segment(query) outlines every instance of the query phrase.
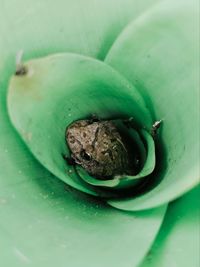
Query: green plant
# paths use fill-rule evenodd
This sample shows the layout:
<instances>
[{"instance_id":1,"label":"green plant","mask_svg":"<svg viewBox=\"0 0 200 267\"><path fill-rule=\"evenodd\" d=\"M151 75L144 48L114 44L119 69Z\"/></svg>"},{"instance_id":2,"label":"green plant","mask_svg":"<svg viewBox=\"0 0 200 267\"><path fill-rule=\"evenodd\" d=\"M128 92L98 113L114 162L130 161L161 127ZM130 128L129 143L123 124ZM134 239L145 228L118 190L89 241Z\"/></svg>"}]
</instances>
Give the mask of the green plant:
<instances>
[{"instance_id":1,"label":"green plant","mask_svg":"<svg viewBox=\"0 0 200 267\"><path fill-rule=\"evenodd\" d=\"M199 243L198 238L198 206L195 202L199 193L199 186L170 205L166 213L167 204L196 186L199 178L199 153L198 149L199 123L197 113L199 104L198 99L198 45L197 38L198 18L196 2L150 1L101 1L97 2L85 1L60 1L59 5L49 0L44 3L19 0L17 10L12 7L17 4L2 1L0 32L1 60L0 64L1 110L0 116L3 126L0 130L1 154L1 172L0 209L2 221L0 248L3 253L2 259L6 266L21 266L22 262L40 266L102 266L174 266L198 266ZM103 192L91 190L73 174L65 173L67 166L60 156L61 152L67 152L64 143L63 132L71 116L77 117L86 115L95 109L105 117L110 115L110 104L106 105L106 91L110 96L120 99L113 107L127 116L135 114L138 123L143 123L149 130L154 120L163 119L163 123L156 141L158 143L156 179L152 179L147 192L135 197L108 200L108 204L85 193L98 195ZM25 52L25 60L36 58L59 52L71 52L85 56L65 54L57 56L34 60L27 63L30 68L34 65L39 72L30 77L34 82L27 82L26 77L15 77L11 83L8 107L13 123L28 146L28 150L10 123L7 112L6 97L9 79L15 71L14 59L17 50L23 48ZM77 90L76 101L81 101L75 110L73 101L63 101L63 106L57 106L56 101L66 95L70 100L75 98L73 92L64 92L64 87L59 87L59 94L54 94L54 102L48 97L50 89L55 92L57 78L59 82L63 77L73 90L81 87L85 91ZM103 97L99 102L92 98L88 106L88 93L95 94L95 86L102 87L102 83L107 89L95 98ZM46 106L42 104L40 109L36 109L36 102L41 100L44 95L48 102ZM35 90L20 92L20 90L31 87ZM68 187L54 176L60 178L72 187ZM56 69L50 68L54 57ZM47 121L48 115L56 127ZM39 88L47 88L46 92L40 92ZM124 109L124 98L129 109ZM29 149L40 162L35 160ZM95 61L92 57L106 62ZM131 101L135 101L135 105L131 107ZM86 193L72 189L74 187ZM124 29L127 23L133 21Z\"/></svg>"}]
</instances>

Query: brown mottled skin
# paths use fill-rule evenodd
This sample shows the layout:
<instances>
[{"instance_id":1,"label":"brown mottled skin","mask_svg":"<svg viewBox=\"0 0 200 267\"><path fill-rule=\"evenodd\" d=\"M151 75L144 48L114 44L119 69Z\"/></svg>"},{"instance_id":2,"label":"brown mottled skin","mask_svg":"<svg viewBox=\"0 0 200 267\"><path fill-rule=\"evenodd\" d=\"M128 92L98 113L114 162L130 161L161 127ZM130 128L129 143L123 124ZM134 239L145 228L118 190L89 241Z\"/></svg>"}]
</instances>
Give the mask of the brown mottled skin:
<instances>
[{"instance_id":1,"label":"brown mottled skin","mask_svg":"<svg viewBox=\"0 0 200 267\"><path fill-rule=\"evenodd\" d=\"M73 123L67 128L66 133L66 140L69 147L71 151L71 157L74 159L75 163L81 165L88 173L92 175L103 179L107 177L112 177L116 175L124 174L129 167L129 163L128 154L126 149L123 143L120 135L114 124L110 121L96 121L94 122L90 120L80 120Z\"/></svg>"}]
</instances>

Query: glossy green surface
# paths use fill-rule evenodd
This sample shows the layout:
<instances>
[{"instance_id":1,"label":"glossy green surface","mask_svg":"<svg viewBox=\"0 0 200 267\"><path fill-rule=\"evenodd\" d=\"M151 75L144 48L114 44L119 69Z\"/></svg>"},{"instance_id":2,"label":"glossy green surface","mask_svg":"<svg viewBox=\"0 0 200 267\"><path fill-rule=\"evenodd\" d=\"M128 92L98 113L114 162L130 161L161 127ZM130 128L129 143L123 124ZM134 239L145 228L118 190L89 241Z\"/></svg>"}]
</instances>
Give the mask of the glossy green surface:
<instances>
[{"instance_id":1,"label":"glossy green surface","mask_svg":"<svg viewBox=\"0 0 200 267\"><path fill-rule=\"evenodd\" d=\"M150 247L155 237L155 233L159 230L166 207L145 212L131 213L122 212L112 208L95 199L64 186L64 184L54 177L42 177L39 179L33 180L27 177L27 181L3 190L0 200L1 236L0 242L1 256L1 261L6 267L15 266L25 266L29 264L35 266L68 266L77 267L87 266L91 267L112 266L136 266L142 259Z\"/></svg>"},{"instance_id":2,"label":"glossy green surface","mask_svg":"<svg viewBox=\"0 0 200 267\"><path fill-rule=\"evenodd\" d=\"M199 201L200 191L200 187L197 187L183 197L169 205L166 215L164 223L160 232L158 236L155 241L154 245L148 253L144 261L139 267L158 267L179 266L186 267L191 266L198 267L200 262L200 218L200 210Z\"/></svg>"},{"instance_id":3,"label":"glossy green surface","mask_svg":"<svg viewBox=\"0 0 200 267\"><path fill-rule=\"evenodd\" d=\"M199 183L199 164L200 160L199 151L199 138L200 134L199 119L199 57L198 26L199 10L195 8L195 1L176 2L166 1L149 11L134 21L123 31L110 50L105 61L125 75L139 90L149 104L149 106L155 119L163 119L163 124L160 132L161 140L163 143L159 157L162 167L156 178L160 182L152 190L135 199L130 199L122 201L116 201L108 202L113 206L121 209L130 210L138 210L155 207L172 200L189 190Z\"/></svg>"},{"instance_id":4,"label":"glossy green surface","mask_svg":"<svg viewBox=\"0 0 200 267\"><path fill-rule=\"evenodd\" d=\"M161 225L165 212L165 207L158 210L135 214L127 214L113 209L83 195L75 192L49 173L41 164L36 161L21 140L11 124L7 114L6 99L9 78L14 73L16 53L23 48L25 52L25 59L43 56L55 52L76 52L98 58L103 58L113 41L124 26L132 19L137 16L152 3L157 1L134 2L130 1L83 1L34 1L30 0L6 1L1 0L0 17L0 102L0 118L1 122L0 137L0 237L1 261L4 267L29 265L36 266L68 266L72 267L95 266L122 266L136 265L140 262L151 245ZM135 241L140 242L140 247L135 246L135 253L133 248ZM145 235L141 237L140 231L147 230ZM135 225L137 231L133 231Z\"/></svg>"},{"instance_id":5,"label":"glossy green surface","mask_svg":"<svg viewBox=\"0 0 200 267\"><path fill-rule=\"evenodd\" d=\"M14 75L11 80L8 92L8 110L12 123L36 158L52 173L70 185L84 192L95 194L87 189L85 184L82 184L75 171L72 166L67 165L62 155L66 155L70 158L70 152L66 146L65 135L66 128L74 121L90 117L94 114L103 119L117 118L119 117L127 119L134 116L134 123L141 128L151 128L152 122L148 109L146 109L144 101L136 89L129 82L107 65L102 62L89 58L74 54L64 53L27 62L24 66L27 70L27 74L22 76ZM147 158L147 166L143 172L133 179L140 178L141 174L151 172L155 165L155 161L154 142L148 133L142 130L142 134L146 138L149 152Z\"/></svg>"},{"instance_id":6,"label":"glossy green surface","mask_svg":"<svg viewBox=\"0 0 200 267\"><path fill-rule=\"evenodd\" d=\"M6 99L8 82L15 69L15 55L22 48L25 53L24 59L38 58L55 52L74 52L100 59L104 59L111 46L123 28L132 20L136 19L156 4L157 0L145 0L141 1L131 0L103 0L99 1L89 0L82 1L78 0L55 1L49 0L44 1L34 0L0 0L0 153L0 245L1 257L0 261L5 267L38 266L63 266L77 267L90 266L94 267L103 266L138 266L151 246L162 222L165 212L164 208L143 212L121 212L74 191L48 172L42 165L37 162L21 140L11 124L7 112ZM192 221L193 215L182 217L186 221L183 228L177 223L177 233L180 229L185 241L194 239L194 235L189 235L194 226ZM184 262L197 262L197 256L186 247L181 255ZM167 262L179 263L179 255L175 253L168 253ZM171 252L180 244L173 241L171 245ZM187 45L181 52L183 60ZM192 222L188 232L183 229ZM189 1L196 11L198 6ZM171 239L174 232L166 233ZM171 2L171 10L174 11L174 2ZM167 218L165 226L167 229L169 220ZM187 172L193 169L193 162ZM193 14L188 15L193 22ZM154 255L153 258L156 264L157 259ZM177 206L176 215L180 212ZM173 212L168 216L176 216ZM194 25L192 31L198 26ZM191 89L192 84L187 83ZM178 5L182 6L182 0ZM190 174L191 180L194 174ZM140 46L145 45L143 41ZM175 53L173 60L177 57ZM106 247L105 243L111 245ZM166 256L163 252L162 258ZM166 187L170 186L166 182ZM180 189L180 194L184 192Z\"/></svg>"}]
</instances>

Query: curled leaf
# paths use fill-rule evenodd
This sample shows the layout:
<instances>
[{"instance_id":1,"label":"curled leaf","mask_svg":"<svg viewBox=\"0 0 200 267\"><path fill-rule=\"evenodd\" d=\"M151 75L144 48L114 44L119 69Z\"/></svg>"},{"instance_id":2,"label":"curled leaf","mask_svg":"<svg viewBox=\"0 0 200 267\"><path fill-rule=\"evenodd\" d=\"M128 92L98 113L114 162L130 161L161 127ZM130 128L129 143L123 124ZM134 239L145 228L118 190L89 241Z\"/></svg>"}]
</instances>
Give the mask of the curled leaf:
<instances>
[{"instance_id":1,"label":"curled leaf","mask_svg":"<svg viewBox=\"0 0 200 267\"><path fill-rule=\"evenodd\" d=\"M115 118L119 117L123 118L134 117L134 122L137 128L150 128L152 123L151 115L145 105L143 99L136 89L122 76L106 64L96 60L78 55L64 53L30 61L24 64L28 72L24 75L14 75L10 82L8 97L8 108L10 117L13 124L29 148L37 159L52 173L68 184L84 192L92 194L97 194L83 182L72 167L66 164L61 155L69 156L70 154L65 142L65 131L66 127L75 120L88 117L95 113L97 115L102 118Z\"/></svg>"},{"instance_id":2,"label":"curled leaf","mask_svg":"<svg viewBox=\"0 0 200 267\"><path fill-rule=\"evenodd\" d=\"M150 208L158 206L168 202L183 194L195 186L199 183L199 119L197 113L199 106L199 59L198 54L199 47L197 39L198 34L196 25L198 25L198 10L194 10L195 1L176 1L165 1L153 9L148 11L139 18L131 23L122 33L116 41L107 56L106 62L122 73L136 86L148 104L152 114L156 118L162 118L164 122L160 134L159 142L163 143L159 159L161 167L156 176L157 184L147 193L134 199L132 198L124 200L109 202L112 206L122 209L129 210L138 210Z\"/></svg>"}]
</instances>

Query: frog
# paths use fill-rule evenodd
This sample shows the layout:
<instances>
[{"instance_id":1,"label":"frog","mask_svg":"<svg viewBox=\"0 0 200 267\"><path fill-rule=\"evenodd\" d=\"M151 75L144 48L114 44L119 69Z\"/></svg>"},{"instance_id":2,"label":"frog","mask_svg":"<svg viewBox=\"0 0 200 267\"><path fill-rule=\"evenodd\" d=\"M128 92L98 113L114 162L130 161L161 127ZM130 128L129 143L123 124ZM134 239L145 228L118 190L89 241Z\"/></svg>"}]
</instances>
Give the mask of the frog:
<instances>
[{"instance_id":1,"label":"frog","mask_svg":"<svg viewBox=\"0 0 200 267\"><path fill-rule=\"evenodd\" d=\"M112 179L116 176L123 175L129 169L130 163L129 157L127 149L119 132L117 128L114 123L110 120L88 119L83 120L78 120L72 123L66 128L65 139L71 153L71 158L70 162L72 162L76 165L77 164L87 171L87 173L99 179Z\"/></svg>"}]
</instances>

